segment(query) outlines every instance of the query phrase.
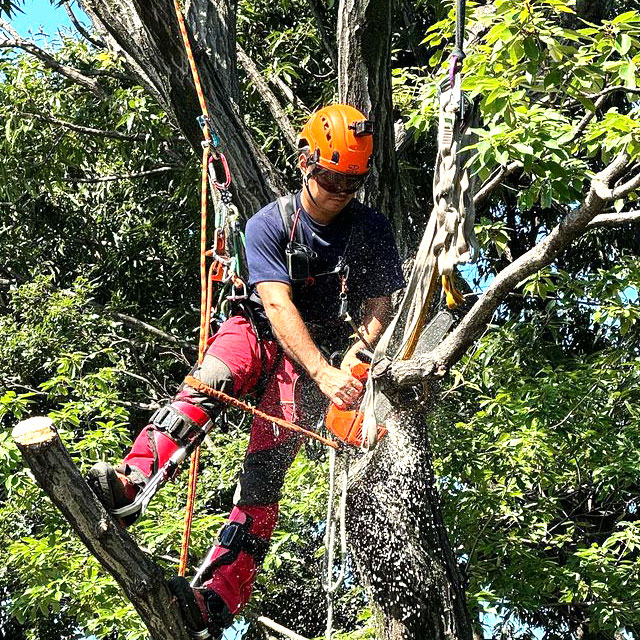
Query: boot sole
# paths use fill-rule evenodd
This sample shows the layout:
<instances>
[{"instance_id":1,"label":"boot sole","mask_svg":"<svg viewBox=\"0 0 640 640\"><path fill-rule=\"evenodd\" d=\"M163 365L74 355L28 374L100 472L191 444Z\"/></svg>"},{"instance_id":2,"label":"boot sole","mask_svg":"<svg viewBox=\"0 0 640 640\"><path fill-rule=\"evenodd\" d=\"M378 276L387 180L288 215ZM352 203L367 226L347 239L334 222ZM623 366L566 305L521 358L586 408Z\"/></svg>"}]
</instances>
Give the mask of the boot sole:
<instances>
[{"instance_id":1,"label":"boot sole","mask_svg":"<svg viewBox=\"0 0 640 640\"><path fill-rule=\"evenodd\" d=\"M190 633L199 638L210 638L211 636L208 630L208 626L203 618L201 610L196 600L189 582L184 577L176 576L167 581L169 589L176 598L185 625Z\"/></svg>"},{"instance_id":2,"label":"boot sole","mask_svg":"<svg viewBox=\"0 0 640 640\"><path fill-rule=\"evenodd\" d=\"M87 483L106 509L110 511L129 504L126 498L122 493L121 486L113 466L105 462L99 462L92 467L87 474ZM123 528L133 524L140 514L138 512L116 519Z\"/></svg>"}]
</instances>

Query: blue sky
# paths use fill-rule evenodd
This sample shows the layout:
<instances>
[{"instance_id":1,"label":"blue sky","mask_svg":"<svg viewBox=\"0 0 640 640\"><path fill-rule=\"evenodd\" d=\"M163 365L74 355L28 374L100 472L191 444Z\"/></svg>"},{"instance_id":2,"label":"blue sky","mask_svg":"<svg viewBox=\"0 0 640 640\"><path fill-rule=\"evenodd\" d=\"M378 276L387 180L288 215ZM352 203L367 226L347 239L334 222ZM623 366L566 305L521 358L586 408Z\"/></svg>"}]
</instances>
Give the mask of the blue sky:
<instances>
[{"instance_id":1,"label":"blue sky","mask_svg":"<svg viewBox=\"0 0 640 640\"><path fill-rule=\"evenodd\" d=\"M55 39L59 27L74 29L64 7L56 7L46 0L25 0L22 6L22 12L16 12L9 21L14 28L24 37L33 37L40 33L46 34L50 40ZM82 22L88 25L88 21L75 2L72 5L74 12L79 19L82 15ZM43 36L37 36L37 40L43 40Z\"/></svg>"}]
</instances>

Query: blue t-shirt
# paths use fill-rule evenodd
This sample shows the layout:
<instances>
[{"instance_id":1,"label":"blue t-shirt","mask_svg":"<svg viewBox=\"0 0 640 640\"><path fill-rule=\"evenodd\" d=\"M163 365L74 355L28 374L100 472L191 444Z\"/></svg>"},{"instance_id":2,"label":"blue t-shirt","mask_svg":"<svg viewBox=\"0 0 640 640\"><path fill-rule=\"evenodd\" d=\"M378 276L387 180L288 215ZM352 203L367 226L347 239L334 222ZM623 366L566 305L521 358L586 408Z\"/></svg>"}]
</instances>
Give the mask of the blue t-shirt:
<instances>
[{"instance_id":1,"label":"blue t-shirt","mask_svg":"<svg viewBox=\"0 0 640 640\"><path fill-rule=\"evenodd\" d=\"M303 242L317 255L310 263L311 274L320 274L332 271L343 255L349 267L348 285L348 306L350 315L359 323L362 303L368 299L389 295L405 285L398 253L389 222L386 217L353 199L330 224L324 225L318 223L303 209L299 192L296 196L296 205L300 210L298 224L302 232ZM272 202L251 217L246 225L246 248L252 299L259 300L255 287L259 282L273 281L291 284L293 301L315 340L333 348L342 347L352 330L343 320L338 319L339 307L340 281L338 274L318 275L312 283L292 282L288 273L285 250L289 240L276 202Z\"/></svg>"}]
</instances>

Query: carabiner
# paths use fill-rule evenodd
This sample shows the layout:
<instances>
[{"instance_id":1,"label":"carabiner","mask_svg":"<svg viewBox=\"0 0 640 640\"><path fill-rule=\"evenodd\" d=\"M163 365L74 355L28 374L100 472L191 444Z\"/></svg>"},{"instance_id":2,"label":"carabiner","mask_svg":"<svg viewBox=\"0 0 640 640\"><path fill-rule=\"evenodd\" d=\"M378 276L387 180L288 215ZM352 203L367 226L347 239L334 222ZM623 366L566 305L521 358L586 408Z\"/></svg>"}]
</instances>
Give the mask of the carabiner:
<instances>
[{"instance_id":1,"label":"carabiner","mask_svg":"<svg viewBox=\"0 0 640 640\"><path fill-rule=\"evenodd\" d=\"M231 183L231 176L227 160L223 152L217 152L209 157L209 169L213 185L220 191L227 190ZM214 163L215 160L219 160L223 166L224 172L224 182L219 182Z\"/></svg>"}]
</instances>

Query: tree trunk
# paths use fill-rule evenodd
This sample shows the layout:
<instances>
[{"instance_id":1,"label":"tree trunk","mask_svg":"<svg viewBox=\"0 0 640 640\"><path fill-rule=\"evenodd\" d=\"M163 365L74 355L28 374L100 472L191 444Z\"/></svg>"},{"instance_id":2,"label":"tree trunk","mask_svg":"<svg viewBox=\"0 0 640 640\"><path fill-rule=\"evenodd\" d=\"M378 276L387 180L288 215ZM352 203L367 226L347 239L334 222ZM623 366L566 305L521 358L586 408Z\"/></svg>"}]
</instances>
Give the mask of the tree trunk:
<instances>
[{"instance_id":1,"label":"tree trunk","mask_svg":"<svg viewBox=\"0 0 640 640\"><path fill-rule=\"evenodd\" d=\"M367 461L353 475L349 486L347 520L350 546L374 601L384 614L385 626L383 632L385 640L406 640L418 638L433 640L471 640L472 630L461 581L442 518L438 493L435 487L429 440L422 409L413 408L399 411L388 424L389 432Z\"/></svg>"},{"instance_id":2,"label":"tree trunk","mask_svg":"<svg viewBox=\"0 0 640 640\"><path fill-rule=\"evenodd\" d=\"M74 531L90 551L118 582L148 628L153 640L188 640L188 635L181 619L175 599L170 593L163 577L162 569L141 551L126 531L120 528L99 502L73 463L50 420L46 418L34 418L18 423L13 432L13 437L39 485L64 515Z\"/></svg>"},{"instance_id":3,"label":"tree trunk","mask_svg":"<svg viewBox=\"0 0 640 640\"><path fill-rule=\"evenodd\" d=\"M395 0L340 0L337 38L338 36L338 85L340 101L351 104L368 115L375 122L375 143L373 175L367 186L365 202L389 216L398 239L406 236L407 231L407 218L402 199L395 147L395 137L391 83L391 26Z\"/></svg>"},{"instance_id":4,"label":"tree trunk","mask_svg":"<svg viewBox=\"0 0 640 640\"><path fill-rule=\"evenodd\" d=\"M219 0L215 3L204 0L195 0L188 5L187 20L195 56L214 129L221 138L223 151L227 155L235 185L234 196L242 212L249 215L285 190L282 178L247 131L238 108L238 86L235 47L235 1ZM82 0L82 7L111 50L120 55L134 75L166 111L199 155L202 134L196 120L201 111L171 0L154 0L147 2L132 0Z\"/></svg>"}]
</instances>

